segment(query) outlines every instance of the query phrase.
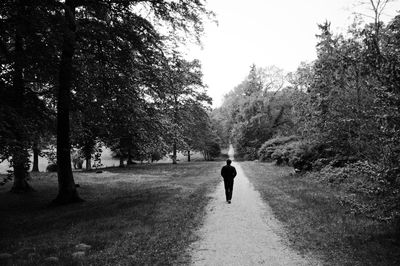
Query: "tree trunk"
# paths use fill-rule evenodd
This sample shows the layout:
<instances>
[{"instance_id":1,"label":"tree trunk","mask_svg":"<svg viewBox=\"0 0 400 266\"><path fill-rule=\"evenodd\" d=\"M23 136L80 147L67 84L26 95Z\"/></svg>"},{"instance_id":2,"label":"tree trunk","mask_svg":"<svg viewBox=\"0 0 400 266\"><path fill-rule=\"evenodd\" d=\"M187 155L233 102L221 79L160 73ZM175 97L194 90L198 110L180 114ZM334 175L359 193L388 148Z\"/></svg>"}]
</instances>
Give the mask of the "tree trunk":
<instances>
[{"instance_id":1,"label":"tree trunk","mask_svg":"<svg viewBox=\"0 0 400 266\"><path fill-rule=\"evenodd\" d=\"M23 117L24 99L23 63L23 39L21 35L21 17L23 16L24 6L19 2L17 17L17 23L15 35L15 50L13 84L13 95L12 104L20 116ZM26 180L29 163L29 154L27 149L24 145L24 138L23 134L24 129L18 126L14 129L16 143L13 149L14 152L12 157L13 163L12 162L14 173L14 183L11 192L20 193L28 192L33 190Z\"/></svg>"},{"instance_id":2,"label":"tree trunk","mask_svg":"<svg viewBox=\"0 0 400 266\"><path fill-rule=\"evenodd\" d=\"M124 168L124 159L122 154L121 154L119 160L120 162L119 166L120 168Z\"/></svg>"},{"instance_id":3,"label":"tree trunk","mask_svg":"<svg viewBox=\"0 0 400 266\"><path fill-rule=\"evenodd\" d=\"M24 164L25 163L17 163L13 165L14 173L14 183L11 192L18 193L23 193L33 191L33 189L29 184L26 179L27 175L28 175L27 170Z\"/></svg>"},{"instance_id":4,"label":"tree trunk","mask_svg":"<svg viewBox=\"0 0 400 266\"><path fill-rule=\"evenodd\" d=\"M127 166L128 166L133 164L132 158L131 151L132 150L128 149L127 158Z\"/></svg>"},{"instance_id":5,"label":"tree trunk","mask_svg":"<svg viewBox=\"0 0 400 266\"><path fill-rule=\"evenodd\" d=\"M64 19L63 44L59 71L59 79L57 101L57 154L58 176L58 188L59 186L58 196L52 202L57 205L83 201L79 198L77 191L72 172L70 150L70 123L69 119L71 95L72 75L72 60L74 52L75 40L75 33L76 29L75 22L75 9L70 0L65 0Z\"/></svg>"},{"instance_id":6,"label":"tree trunk","mask_svg":"<svg viewBox=\"0 0 400 266\"><path fill-rule=\"evenodd\" d=\"M173 154L172 161L173 159L172 163L174 164L177 164L177 147L176 142L174 142L173 147Z\"/></svg>"},{"instance_id":7,"label":"tree trunk","mask_svg":"<svg viewBox=\"0 0 400 266\"><path fill-rule=\"evenodd\" d=\"M190 150L188 150L188 154L187 159L188 157L188 162L192 161L191 160L190 154Z\"/></svg>"},{"instance_id":8,"label":"tree trunk","mask_svg":"<svg viewBox=\"0 0 400 266\"><path fill-rule=\"evenodd\" d=\"M119 160L120 162L119 166L120 168L124 168L124 158L123 143L123 139L121 136L119 139L119 157L120 155Z\"/></svg>"},{"instance_id":9,"label":"tree trunk","mask_svg":"<svg viewBox=\"0 0 400 266\"><path fill-rule=\"evenodd\" d=\"M33 165L32 172L39 172L39 155L40 149L39 149L37 141L35 141L33 145L33 149L32 147L33 153Z\"/></svg>"},{"instance_id":10,"label":"tree trunk","mask_svg":"<svg viewBox=\"0 0 400 266\"><path fill-rule=\"evenodd\" d=\"M174 122L175 126L174 133L173 150L173 154L172 161L173 164L177 164L177 133L176 131L178 127L177 128L178 122L178 99L176 94L174 94Z\"/></svg>"},{"instance_id":11,"label":"tree trunk","mask_svg":"<svg viewBox=\"0 0 400 266\"><path fill-rule=\"evenodd\" d=\"M92 169L91 166L91 157L92 156L86 158L86 170L91 170Z\"/></svg>"}]
</instances>

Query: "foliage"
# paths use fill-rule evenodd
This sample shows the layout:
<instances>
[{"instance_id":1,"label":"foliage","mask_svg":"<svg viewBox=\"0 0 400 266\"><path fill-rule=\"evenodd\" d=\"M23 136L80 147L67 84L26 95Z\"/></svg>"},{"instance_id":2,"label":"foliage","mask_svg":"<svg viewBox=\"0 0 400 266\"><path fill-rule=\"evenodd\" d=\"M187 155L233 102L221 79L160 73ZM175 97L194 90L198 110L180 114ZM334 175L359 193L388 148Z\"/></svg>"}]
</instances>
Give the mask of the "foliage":
<instances>
[{"instance_id":1,"label":"foliage","mask_svg":"<svg viewBox=\"0 0 400 266\"><path fill-rule=\"evenodd\" d=\"M57 164L56 147L52 145L50 145L44 152L43 150L43 154L47 159L49 164Z\"/></svg>"},{"instance_id":2,"label":"foliage","mask_svg":"<svg viewBox=\"0 0 400 266\"><path fill-rule=\"evenodd\" d=\"M206 161L210 161L219 156L221 152L221 148L220 147L219 142L214 139L210 139L212 140L207 140L203 149L202 148L202 153Z\"/></svg>"},{"instance_id":3,"label":"foliage","mask_svg":"<svg viewBox=\"0 0 400 266\"><path fill-rule=\"evenodd\" d=\"M3 1L0 5L0 14L1 18L0 25L0 151L0 160L6 159L10 161L14 174L14 185L12 190L16 192L22 192L31 190L25 179L30 165L29 156L29 150L33 144L50 126L52 114L44 98L45 86L54 76L54 72L46 67L52 67L52 44L40 41L45 35L50 26L36 18L47 16L38 6L30 1Z\"/></svg>"},{"instance_id":4,"label":"foliage","mask_svg":"<svg viewBox=\"0 0 400 266\"><path fill-rule=\"evenodd\" d=\"M207 105L211 103L211 99L206 93L202 78L201 66L198 60L189 61L185 60L177 54L173 54L166 62L166 69L163 78L169 89L166 93L163 103L163 107L165 115L165 120L168 124L166 135L166 143L171 146L173 163L175 164L178 149L182 151L193 149L198 151L201 146L200 132L204 133L209 128L207 124L208 120Z\"/></svg>"},{"instance_id":5,"label":"foliage","mask_svg":"<svg viewBox=\"0 0 400 266\"><path fill-rule=\"evenodd\" d=\"M229 93L225 97L222 107L214 111L214 116L219 120L225 119L226 122L219 127L218 131L220 138L225 140L229 139L235 146L237 156L251 160L257 159L257 151L265 141L278 134L290 134L292 130L290 126L291 122L288 115L290 114L291 104L289 99L290 91L283 88L285 83L285 74L282 70L274 66L263 68L259 68L254 65L250 68L249 73L246 79Z\"/></svg>"},{"instance_id":6,"label":"foliage","mask_svg":"<svg viewBox=\"0 0 400 266\"><path fill-rule=\"evenodd\" d=\"M260 161L275 161L277 165L289 165L294 167L296 171L304 171L311 170L313 165L312 164L316 157L315 147L301 140L296 136L290 136L288 137L280 137L274 138L264 143L263 146L259 149L258 153Z\"/></svg>"},{"instance_id":7,"label":"foliage","mask_svg":"<svg viewBox=\"0 0 400 266\"><path fill-rule=\"evenodd\" d=\"M387 167L395 167L398 160L397 118L399 113L397 109L398 104L395 87L396 81L391 78L397 74L391 63L396 54L394 47L390 44L396 38L391 38L394 32L390 30L396 22L396 17L386 29L380 23L381 30L377 36L375 25L366 25L362 30L356 22L350 29L347 36L339 35L335 36L330 30L329 22L319 26L322 34L318 35L320 41L317 47L318 58L314 63L311 70L307 71L308 83L298 77L304 77L304 68L298 70L297 79L293 82L301 99L294 99L294 116L302 118L294 120L299 134L315 145L324 146L323 150L319 151L321 156L328 151L334 156L351 156L381 163ZM377 40L381 43L378 52L374 44ZM391 70L386 69L387 64L392 65ZM306 84L306 90L302 89L301 84Z\"/></svg>"},{"instance_id":8,"label":"foliage","mask_svg":"<svg viewBox=\"0 0 400 266\"><path fill-rule=\"evenodd\" d=\"M251 160L258 158L262 161L274 160L279 164L286 163L300 170L320 169L326 166L339 167L361 160L366 160L374 164L378 164L388 172L392 179L397 179L400 154L399 128L400 120L400 99L398 78L400 69L398 68L400 55L398 51L400 16L396 16L389 24L385 25L377 19L373 23L363 25L362 21L356 19L345 34L335 34L331 31L329 21L319 25L317 52L317 59L310 63L302 63L296 71L287 75L267 68L251 67L248 77L227 95L221 108L215 110L213 115L220 123L217 133L234 143L238 156Z\"/></svg>"},{"instance_id":9,"label":"foliage","mask_svg":"<svg viewBox=\"0 0 400 266\"><path fill-rule=\"evenodd\" d=\"M165 154L174 130L183 131L183 127L176 122L172 123L165 111L171 106L168 98L175 93L186 95L176 101L183 106L189 98L199 102L210 101L204 90L199 94L194 86L201 85L201 68L197 60L189 62L182 59L177 48L190 38L198 41L203 30L203 22L214 15L207 10L204 1L44 1L38 3L30 1L7 1L1 1L0 42L0 100L0 159L10 159L19 181L14 183L21 188L27 170L29 165L29 149L35 145L43 134L55 134L45 123L57 124L57 156L59 188L58 203L78 199L71 170L70 153L71 145L80 149L86 160L99 158L97 148L101 142L119 151L122 156L140 160L150 158L152 153ZM181 134L173 139L179 138L181 143L185 143ZM53 122L56 109L57 123Z\"/></svg>"},{"instance_id":10,"label":"foliage","mask_svg":"<svg viewBox=\"0 0 400 266\"><path fill-rule=\"evenodd\" d=\"M262 145L258 151L258 156L260 161L267 161L270 159L272 159L271 156L274 152L275 151L277 146L282 146L287 143L297 141L299 137L295 136L290 136L286 137L278 137L271 139L267 141Z\"/></svg>"}]
</instances>

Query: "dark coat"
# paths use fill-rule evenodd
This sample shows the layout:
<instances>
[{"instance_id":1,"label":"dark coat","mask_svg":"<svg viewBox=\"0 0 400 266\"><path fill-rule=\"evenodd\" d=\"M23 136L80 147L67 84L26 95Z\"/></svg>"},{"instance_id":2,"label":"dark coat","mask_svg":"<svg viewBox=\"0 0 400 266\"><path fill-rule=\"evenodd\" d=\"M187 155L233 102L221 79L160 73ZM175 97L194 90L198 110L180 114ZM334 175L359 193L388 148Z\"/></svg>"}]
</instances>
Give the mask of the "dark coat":
<instances>
[{"instance_id":1,"label":"dark coat","mask_svg":"<svg viewBox=\"0 0 400 266\"><path fill-rule=\"evenodd\" d=\"M221 176L225 179L229 180L233 180L237 174L235 167L234 167L230 165L226 165L222 167L221 172Z\"/></svg>"}]
</instances>

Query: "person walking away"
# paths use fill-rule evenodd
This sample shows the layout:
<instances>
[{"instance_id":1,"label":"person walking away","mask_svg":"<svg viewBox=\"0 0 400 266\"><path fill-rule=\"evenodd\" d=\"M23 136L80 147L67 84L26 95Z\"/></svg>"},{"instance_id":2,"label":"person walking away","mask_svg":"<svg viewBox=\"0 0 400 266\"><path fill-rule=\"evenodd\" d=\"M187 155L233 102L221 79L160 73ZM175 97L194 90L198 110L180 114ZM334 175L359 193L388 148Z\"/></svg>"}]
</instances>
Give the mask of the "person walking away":
<instances>
[{"instance_id":1,"label":"person walking away","mask_svg":"<svg viewBox=\"0 0 400 266\"><path fill-rule=\"evenodd\" d=\"M231 202L233 190L234 179L237 174L235 167L234 168L231 164L232 162L229 158L226 162L226 165L222 167L221 172L221 176L223 177L224 181L225 191L226 201L230 204Z\"/></svg>"}]
</instances>

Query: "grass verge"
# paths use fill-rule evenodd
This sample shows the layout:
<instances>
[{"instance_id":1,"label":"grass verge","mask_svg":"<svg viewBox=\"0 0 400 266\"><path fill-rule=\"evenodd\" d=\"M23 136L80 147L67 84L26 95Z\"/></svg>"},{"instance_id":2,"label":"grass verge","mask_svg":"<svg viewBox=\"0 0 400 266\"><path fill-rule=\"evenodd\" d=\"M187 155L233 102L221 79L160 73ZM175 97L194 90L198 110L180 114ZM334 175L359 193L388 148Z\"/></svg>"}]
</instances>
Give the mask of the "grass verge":
<instances>
[{"instance_id":1,"label":"grass verge","mask_svg":"<svg viewBox=\"0 0 400 266\"><path fill-rule=\"evenodd\" d=\"M51 200L55 198L57 191L57 176L52 173L44 173L34 174L32 184L36 192L24 195L18 195L7 192L12 184L0 187L0 253L12 253L11 265L46 265L45 258L53 256L59 258L58 265L166 265L186 263L189 259L185 251L191 242L196 241L195 230L201 225L206 206L209 200L208 194L220 180L218 173L221 162L197 162L196 163L140 165L127 169L105 169L103 173L85 172L75 173L75 181L80 184L79 193L85 203L53 208L47 207ZM90 245L91 249L82 257L78 259L73 258L72 254L77 251L75 246L81 243Z\"/></svg>"},{"instance_id":2,"label":"grass verge","mask_svg":"<svg viewBox=\"0 0 400 266\"><path fill-rule=\"evenodd\" d=\"M312 253L317 256L328 265L400 265L400 246L399 235L395 225L373 219L361 214L355 214L350 207L342 203L343 198L352 196L350 192L335 186L330 186L315 179L310 178L306 175L294 175L292 169L288 167L277 167L269 163L241 162L242 167L247 176L261 195L271 207L277 218L284 224L288 239L292 247L304 254Z\"/></svg>"}]
</instances>

